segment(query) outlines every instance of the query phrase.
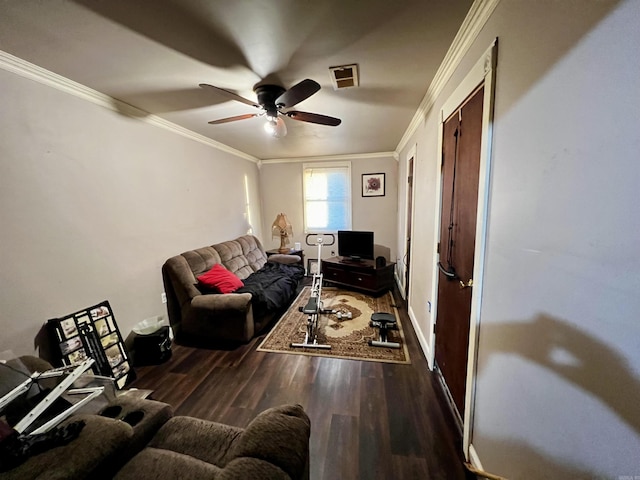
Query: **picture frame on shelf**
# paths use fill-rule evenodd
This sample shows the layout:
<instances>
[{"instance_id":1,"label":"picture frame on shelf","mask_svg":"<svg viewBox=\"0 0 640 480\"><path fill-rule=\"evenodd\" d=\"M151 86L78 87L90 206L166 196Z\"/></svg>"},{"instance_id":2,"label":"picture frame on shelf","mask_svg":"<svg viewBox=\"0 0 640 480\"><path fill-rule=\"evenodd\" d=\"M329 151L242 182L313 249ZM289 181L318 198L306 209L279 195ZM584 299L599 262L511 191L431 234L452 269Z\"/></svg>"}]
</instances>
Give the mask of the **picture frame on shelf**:
<instances>
[{"instance_id":1,"label":"picture frame on shelf","mask_svg":"<svg viewBox=\"0 0 640 480\"><path fill-rule=\"evenodd\" d=\"M385 173L370 173L366 174L362 174L362 197L376 197L385 196Z\"/></svg>"}]
</instances>

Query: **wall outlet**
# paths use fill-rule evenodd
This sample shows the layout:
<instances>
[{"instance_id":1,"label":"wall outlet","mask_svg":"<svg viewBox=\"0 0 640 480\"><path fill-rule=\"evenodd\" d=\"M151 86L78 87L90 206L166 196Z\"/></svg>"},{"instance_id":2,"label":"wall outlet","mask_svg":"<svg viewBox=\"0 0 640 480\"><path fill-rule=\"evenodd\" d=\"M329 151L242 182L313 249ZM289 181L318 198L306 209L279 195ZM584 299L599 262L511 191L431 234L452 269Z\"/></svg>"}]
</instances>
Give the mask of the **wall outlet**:
<instances>
[{"instance_id":1,"label":"wall outlet","mask_svg":"<svg viewBox=\"0 0 640 480\"><path fill-rule=\"evenodd\" d=\"M163 304L166 304L167 303L167 299L166 294L167 293L163 292L161 294L161 300Z\"/></svg>"}]
</instances>

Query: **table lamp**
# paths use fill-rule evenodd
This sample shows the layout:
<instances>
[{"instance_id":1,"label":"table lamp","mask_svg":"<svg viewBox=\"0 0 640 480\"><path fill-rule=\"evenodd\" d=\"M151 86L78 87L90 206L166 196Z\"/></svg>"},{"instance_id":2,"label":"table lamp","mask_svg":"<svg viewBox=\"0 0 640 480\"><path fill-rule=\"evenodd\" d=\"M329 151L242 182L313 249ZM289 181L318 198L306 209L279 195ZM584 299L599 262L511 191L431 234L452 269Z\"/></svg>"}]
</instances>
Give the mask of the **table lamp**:
<instances>
[{"instance_id":1,"label":"table lamp","mask_svg":"<svg viewBox=\"0 0 640 480\"><path fill-rule=\"evenodd\" d=\"M287 246L290 242L290 237L293 235L292 226L287 217L284 213L279 213L276 218L272 225L272 238L280 237L280 242L279 253L287 253L291 250Z\"/></svg>"}]
</instances>

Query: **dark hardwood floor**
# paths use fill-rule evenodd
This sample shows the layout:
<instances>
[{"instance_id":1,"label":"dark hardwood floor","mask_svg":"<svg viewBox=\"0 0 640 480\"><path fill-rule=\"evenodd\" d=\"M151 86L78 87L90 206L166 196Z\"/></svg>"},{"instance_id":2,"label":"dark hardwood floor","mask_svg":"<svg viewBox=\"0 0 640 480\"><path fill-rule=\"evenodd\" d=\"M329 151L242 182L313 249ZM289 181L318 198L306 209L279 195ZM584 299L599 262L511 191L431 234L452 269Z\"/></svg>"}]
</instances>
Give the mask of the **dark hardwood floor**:
<instances>
[{"instance_id":1,"label":"dark hardwood floor","mask_svg":"<svg viewBox=\"0 0 640 480\"><path fill-rule=\"evenodd\" d=\"M137 368L138 379L130 386L154 390L152 398L173 405L176 415L187 415L242 427L246 426L258 413L267 408L285 403L302 404L311 419L310 460L311 480L366 479L472 479L463 465L459 436L443 398L438 381L428 368L407 314L405 302L395 293L411 359L411 365L389 364L298 355L257 352L262 336L245 345L229 350L206 350L174 345L172 358L162 365Z\"/></svg>"}]
</instances>

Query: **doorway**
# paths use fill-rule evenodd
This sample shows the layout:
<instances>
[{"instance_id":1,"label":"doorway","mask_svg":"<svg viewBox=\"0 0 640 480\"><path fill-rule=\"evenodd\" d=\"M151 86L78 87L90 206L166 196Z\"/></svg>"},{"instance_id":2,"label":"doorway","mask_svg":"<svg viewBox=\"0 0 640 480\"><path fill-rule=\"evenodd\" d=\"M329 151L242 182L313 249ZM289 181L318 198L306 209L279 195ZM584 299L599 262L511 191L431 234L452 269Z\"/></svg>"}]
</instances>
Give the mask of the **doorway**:
<instances>
[{"instance_id":1,"label":"doorway","mask_svg":"<svg viewBox=\"0 0 640 480\"><path fill-rule=\"evenodd\" d=\"M450 276L440 282L441 272L437 265L439 261L448 273L447 265L448 251L433 250L432 288L431 293L435 308L430 323L427 357L431 369L436 368L436 343L438 334L444 326L437 327L437 321L444 307L438 303L439 287L442 282L450 282L449 286L455 286L466 295L471 295L470 310L465 323L467 350L461 357L466 359L466 378L461 388L462 382L458 379L458 389L464 393L458 395L458 401L454 410L458 411L459 404L463 434L463 452L467 460L478 457L472 444L475 391L477 345L481 314L484 266L488 223L493 117L498 46L497 37L473 66L443 105L440 114L438 149L439 157L443 150L445 120L455 119L457 111L466 105L481 86L483 86L482 117L480 140L479 176L477 180L477 204L475 222L474 258L471 276L466 276L468 272L463 270L456 274L461 279L450 280ZM450 203L443 208L443 203L447 198L451 198L451 191L443 192L444 182L442 178L443 172L439 172L439 180L436 185L436 219L434 231L434 245L438 245L442 236L442 222L447 233L450 223ZM451 263L455 266L454 250L452 250ZM451 123L448 128L456 131ZM445 363L449 360L445 351ZM454 228L456 220L454 209ZM472 279L471 288L468 281ZM445 243L449 240L446 235ZM460 285L461 280L465 286Z\"/></svg>"},{"instance_id":2,"label":"doorway","mask_svg":"<svg viewBox=\"0 0 640 480\"><path fill-rule=\"evenodd\" d=\"M411 245L413 211L412 213L413 201L414 167L415 154L411 154L407 162L407 201L406 224L406 230L405 234L406 238L404 262L404 295L408 300L409 293L410 271Z\"/></svg>"}]
</instances>

